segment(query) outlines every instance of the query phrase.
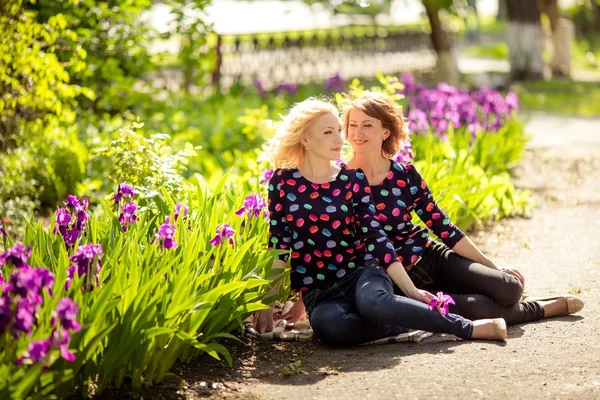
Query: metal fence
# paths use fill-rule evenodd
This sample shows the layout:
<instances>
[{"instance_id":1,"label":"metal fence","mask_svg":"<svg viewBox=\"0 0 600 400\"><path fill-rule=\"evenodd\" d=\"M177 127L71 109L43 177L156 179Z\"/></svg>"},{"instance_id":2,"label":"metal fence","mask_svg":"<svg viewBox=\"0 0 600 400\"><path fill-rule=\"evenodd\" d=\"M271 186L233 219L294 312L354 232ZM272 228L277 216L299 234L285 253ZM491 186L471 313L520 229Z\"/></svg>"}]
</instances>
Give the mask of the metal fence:
<instances>
[{"instance_id":1,"label":"metal fence","mask_svg":"<svg viewBox=\"0 0 600 400\"><path fill-rule=\"evenodd\" d=\"M356 77L374 77L377 72L388 74L396 74L404 72L430 70L435 67L436 59L428 33L421 29L405 30L395 30L387 28L365 27L346 27L340 30L262 34L219 37L217 69L213 75L213 83L222 89L226 89L237 83L249 85L256 79L260 79L267 90L283 82L302 84L325 81L329 77L338 74L344 79L350 79Z\"/></svg>"}]
</instances>

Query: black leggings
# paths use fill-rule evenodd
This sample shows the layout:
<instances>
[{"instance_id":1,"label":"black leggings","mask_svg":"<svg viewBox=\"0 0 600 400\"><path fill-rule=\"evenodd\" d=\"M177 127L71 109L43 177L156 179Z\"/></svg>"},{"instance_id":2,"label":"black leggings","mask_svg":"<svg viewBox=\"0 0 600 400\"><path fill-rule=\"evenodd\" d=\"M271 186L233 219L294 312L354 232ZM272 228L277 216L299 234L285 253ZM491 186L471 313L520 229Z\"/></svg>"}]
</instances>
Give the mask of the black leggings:
<instances>
[{"instance_id":1,"label":"black leggings","mask_svg":"<svg viewBox=\"0 0 600 400\"><path fill-rule=\"evenodd\" d=\"M420 260L407 272L416 287L434 293L441 291L452 296L456 303L450 306L449 311L472 320L488 318L504 318L507 324L511 325L539 320L544 317L544 309L538 302L530 301L519 301L523 291L523 286L515 276L485 266L462 257L443 244L435 242L425 249Z\"/></svg>"}]
</instances>

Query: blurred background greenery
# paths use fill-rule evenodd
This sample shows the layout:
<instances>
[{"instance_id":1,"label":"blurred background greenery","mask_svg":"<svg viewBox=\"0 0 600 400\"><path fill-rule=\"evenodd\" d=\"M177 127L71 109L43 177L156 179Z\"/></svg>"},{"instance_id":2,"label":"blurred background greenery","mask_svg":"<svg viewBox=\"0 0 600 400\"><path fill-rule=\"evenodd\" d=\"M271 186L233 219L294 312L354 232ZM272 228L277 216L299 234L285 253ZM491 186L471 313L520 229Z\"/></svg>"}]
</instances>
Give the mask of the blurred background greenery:
<instances>
[{"instance_id":1,"label":"blurred background greenery","mask_svg":"<svg viewBox=\"0 0 600 400\"><path fill-rule=\"evenodd\" d=\"M45 215L69 194L85 195L97 202L110 191L119 175L114 170L115 158L123 154L106 151L121 135L119 130L136 121L145 123L141 136L159 133L166 135L154 154L140 152L128 176L135 175L138 166L151 164L154 174L197 176L209 183L217 181L225 169L232 168L241 176L254 176L261 171L255 159L276 118L292 103L313 95L344 91L355 76L367 84L373 83L377 72L395 76L408 71L424 83L446 82L472 90L486 84L503 92L517 91L524 110L538 110L588 116L600 113L599 55L600 49L600 12L597 0L555 1L377 0L306 0L302 1L118 0L4 0L0 6L0 192L0 216L9 228L34 215ZM540 71L533 63L538 55L512 51L519 46L506 33L521 23L538 27L542 43L531 50L540 52L545 63ZM568 64L551 65L557 43L567 43ZM175 154L183 154L181 169L168 168ZM138 173L153 195L148 171ZM128 145L144 149L142 143Z\"/></svg>"}]
</instances>

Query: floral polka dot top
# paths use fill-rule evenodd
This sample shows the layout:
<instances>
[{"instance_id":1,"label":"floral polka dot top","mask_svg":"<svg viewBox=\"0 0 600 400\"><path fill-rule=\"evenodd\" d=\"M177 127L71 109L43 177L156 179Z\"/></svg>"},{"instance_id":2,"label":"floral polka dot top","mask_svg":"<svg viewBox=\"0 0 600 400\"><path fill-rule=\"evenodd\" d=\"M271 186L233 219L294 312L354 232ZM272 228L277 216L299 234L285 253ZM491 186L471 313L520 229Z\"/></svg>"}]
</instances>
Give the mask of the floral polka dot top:
<instances>
[{"instance_id":1,"label":"floral polka dot top","mask_svg":"<svg viewBox=\"0 0 600 400\"><path fill-rule=\"evenodd\" d=\"M321 184L312 183L305 178L298 169L276 170L270 180L268 190L270 221L269 249L289 250L287 254L278 257L286 262L291 252L291 290L303 292L331 286L363 262L375 259L384 269L398 258L375 216L376 212L367 179L361 170L351 170L342 164L340 171L333 181Z\"/></svg>"},{"instance_id":2,"label":"floral polka dot top","mask_svg":"<svg viewBox=\"0 0 600 400\"><path fill-rule=\"evenodd\" d=\"M463 232L453 224L444 212L437 205L429 188L419 173L411 163L402 164L391 161L391 167L389 173L381 184L371 186L377 212L376 218L383 227L394 247L403 265L407 266L417 261L425 248L430 246L433 242L429 235L428 230L417 224L413 224L411 212L413 208L420 218L448 247L452 248L461 239L465 236Z\"/></svg>"}]
</instances>

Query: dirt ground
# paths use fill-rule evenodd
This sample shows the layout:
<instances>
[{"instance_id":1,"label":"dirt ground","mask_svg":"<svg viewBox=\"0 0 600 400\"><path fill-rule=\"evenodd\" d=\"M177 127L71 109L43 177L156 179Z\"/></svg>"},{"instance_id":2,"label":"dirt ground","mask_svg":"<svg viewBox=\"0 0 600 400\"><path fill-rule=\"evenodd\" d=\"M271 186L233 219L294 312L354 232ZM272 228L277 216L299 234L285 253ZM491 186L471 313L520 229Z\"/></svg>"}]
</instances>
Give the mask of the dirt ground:
<instances>
[{"instance_id":1,"label":"dirt ground","mask_svg":"<svg viewBox=\"0 0 600 400\"><path fill-rule=\"evenodd\" d=\"M537 205L530 217L499 222L471 236L484 252L493 258L498 265L518 267L526 275L526 293L530 295L571 293L580 296L586 303L584 310L576 315L544 320L539 322L509 327L509 338L505 343L461 340L451 335L436 335L419 343L403 343L347 348L331 348L315 343L279 343L268 341L250 341L247 346L234 345L234 368L206 357L187 365L177 366L173 372L184 381L170 379L142 394L142 398L281 399L386 399L392 398L463 399L600 399L600 340L596 334L600 328L600 277L597 271L600 266L600 249L598 237L600 230L600 147L579 147L529 150L525 159L515 170L518 186L533 190ZM301 364L289 375L284 375L284 369L299 360Z\"/></svg>"}]
</instances>

